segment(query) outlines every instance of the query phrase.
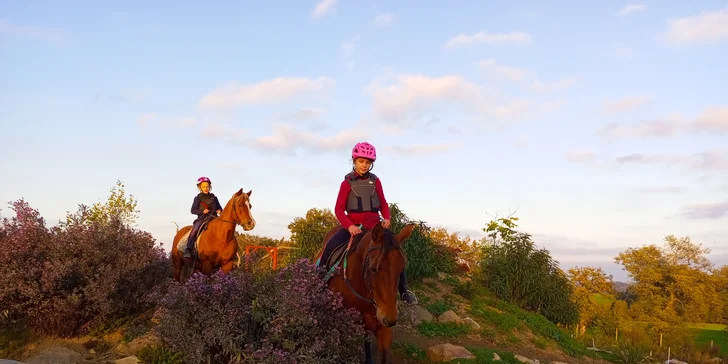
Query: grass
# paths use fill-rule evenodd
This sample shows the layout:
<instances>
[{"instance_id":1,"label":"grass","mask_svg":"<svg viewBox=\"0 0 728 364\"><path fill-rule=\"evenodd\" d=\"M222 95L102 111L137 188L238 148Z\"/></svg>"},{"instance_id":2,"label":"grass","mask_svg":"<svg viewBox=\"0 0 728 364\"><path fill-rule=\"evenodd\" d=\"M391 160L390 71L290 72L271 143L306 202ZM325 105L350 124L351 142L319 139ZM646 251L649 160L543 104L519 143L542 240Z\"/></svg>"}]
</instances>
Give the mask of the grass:
<instances>
[{"instance_id":1,"label":"grass","mask_svg":"<svg viewBox=\"0 0 728 364\"><path fill-rule=\"evenodd\" d=\"M469 328L453 322L442 323L431 321L420 323L417 328L418 332L422 335L429 338L433 338L437 337L442 338L449 338L458 337L466 334L469 332Z\"/></svg>"},{"instance_id":2,"label":"grass","mask_svg":"<svg viewBox=\"0 0 728 364\"><path fill-rule=\"evenodd\" d=\"M611 305L615 300L611 298L603 296L602 294L596 293L591 295L591 297L592 301L598 304L603 305Z\"/></svg>"},{"instance_id":3,"label":"grass","mask_svg":"<svg viewBox=\"0 0 728 364\"><path fill-rule=\"evenodd\" d=\"M714 346L719 347L719 356L728 356L728 331L725 331L726 325L722 324L695 323L688 326L696 331L696 337L695 339L697 344L702 347L709 347L712 341Z\"/></svg>"}]
</instances>

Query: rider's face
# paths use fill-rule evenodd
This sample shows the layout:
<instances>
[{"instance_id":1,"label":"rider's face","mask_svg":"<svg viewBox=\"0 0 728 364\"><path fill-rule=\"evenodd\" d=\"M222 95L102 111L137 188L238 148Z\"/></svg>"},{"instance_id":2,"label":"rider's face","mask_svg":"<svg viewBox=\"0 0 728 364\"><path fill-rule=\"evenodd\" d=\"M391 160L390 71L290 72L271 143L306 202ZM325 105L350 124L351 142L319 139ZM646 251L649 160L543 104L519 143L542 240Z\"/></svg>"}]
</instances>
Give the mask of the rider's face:
<instances>
[{"instance_id":1,"label":"rider's face","mask_svg":"<svg viewBox=\"0 0 728 364\"><path fill-rule=\"evenodd\" d=\"M200 186L201 191L206 194L209 193L210 189L210 184L207 182L202 182Z\"/></svg>"},{"instance_id":2,"label":"rider's face","mask_svg":"<svg viewBox=\"0 0 728 364\"><path fill-rule=\"evenodd\" d=\"M357 173L362 174L363 174L369 171L372 165L372 161L368 159L359 157L354 160L354 166Z\"/></svg>"}]
</instances>

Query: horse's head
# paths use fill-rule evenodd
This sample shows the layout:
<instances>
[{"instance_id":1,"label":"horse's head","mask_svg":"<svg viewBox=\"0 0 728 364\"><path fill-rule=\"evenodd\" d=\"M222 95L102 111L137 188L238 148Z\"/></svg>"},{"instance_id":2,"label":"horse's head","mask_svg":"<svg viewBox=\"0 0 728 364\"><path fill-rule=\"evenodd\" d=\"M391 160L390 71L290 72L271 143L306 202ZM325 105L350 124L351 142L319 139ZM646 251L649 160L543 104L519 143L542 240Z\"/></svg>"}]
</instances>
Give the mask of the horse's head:
<instances>
[{"instance_id":1,"label":"horse's head","mask_svg":"<svg viewBox=\"0 0 728 364\"><path fill-rule=\"evenodd\" d=\"M232 219L242 226L245 231L251 230L256 226L256 222L252 214L252 205L250 202L250 197L252 193L252 190L246 193L244 193L242 188L234 194L231 199L232 205Z\"/></svg>"},{"instance_id":2,"label":"horse's head","mask_svg":"<svg viewBox=\"0 0 728 364\"><path fill-rule=\"evenodd\" d=\"M389 327L394 326L398 319L398 311L397 306L399 277L406 265L406 257L402 245L411 234L415 226L414 224L405 225L397 235L385 230L379 222L371 231L371 243L368 248L365 264L366 273L370 275L370 286L377 309L376 315L379 322L383 325Z\"/></svg>"}]
</instances>

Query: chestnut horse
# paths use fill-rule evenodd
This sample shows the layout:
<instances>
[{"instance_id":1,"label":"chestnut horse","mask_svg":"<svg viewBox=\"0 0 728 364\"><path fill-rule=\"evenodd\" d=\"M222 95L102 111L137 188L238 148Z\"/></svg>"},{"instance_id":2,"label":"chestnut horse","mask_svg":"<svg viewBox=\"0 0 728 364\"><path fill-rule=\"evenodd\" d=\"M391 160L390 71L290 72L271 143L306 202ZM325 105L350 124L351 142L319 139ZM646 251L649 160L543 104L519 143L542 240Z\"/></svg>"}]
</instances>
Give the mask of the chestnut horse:
<instances>
[{"instance_id":1,"label":"chestnut horse","mask_svg":"<svg viewBox=\"0 0 728 364\"><path fill-rule=\"evenodd\" d=\"M392 328L397 322L399 313L397 308L399 276L406 266L406 257L402 245L412 232L415 226L414 224L405 225L397 235L382 227L381 222L369 231L365 232L356 245L352 244L351 249L340 264L345 264L344 274L334 274L328 282L328 288L340 293L343 297L343 305L348 308L354 308L361 313L364 327L375 335L381 363L389 363L391 359L391 349L393 338ZM324 245L338 230L344 228L339 225L329 230L324 238ZM366 363L372 363L371 345L368 341L365 346ZM318 254L315 261L321 258L323 248Z\"/></svg>"},{"instance_id":2,"label":"chestnut horse","mask_svg":"<svg viewBox=\"0 0 728 364\"><path fill-rule=\"evenodd\" d=\"M219 268L227 274L232 269L234 264L239 257L238 252L238 245L234 236L234 232L237 224L241 225L245 231L253 230L256 223L251 212L252 206L250 202L251 191L244 193L241 187L226 204L219 217L215 217L207 223L207 228L197 234L197 253L192 261L183 258L183 254L192 225L185 226L177 231L173 240L172 255L173 272L175 280L183 284L191 274L192 270L200 270L204 274L209 276L213 270Z\"/></svg>"}]
</instances>

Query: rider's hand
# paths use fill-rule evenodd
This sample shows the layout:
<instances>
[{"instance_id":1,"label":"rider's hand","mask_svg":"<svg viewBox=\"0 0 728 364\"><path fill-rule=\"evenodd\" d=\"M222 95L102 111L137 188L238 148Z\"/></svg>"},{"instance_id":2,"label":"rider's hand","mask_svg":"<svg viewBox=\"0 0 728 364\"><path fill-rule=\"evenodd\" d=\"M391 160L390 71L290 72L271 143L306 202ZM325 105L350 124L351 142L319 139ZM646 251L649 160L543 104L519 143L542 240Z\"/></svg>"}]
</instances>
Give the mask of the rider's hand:
<instances>
[{"instance_id":1,"label":"rider's hand","mask_svg":"<svg viewBox=\"0 0 728 364\"><path fill-rule=\"evenodd\" d=\"M357 235L357 234L361 233L361 229L357 226L355 225L351 225L348 229L349 233L353 236Z\"/></svg>"},{"instance_id":2,"label":"rider's hand","mask_svg":"<svg viewBox=\"0 0 728 364\"><path fill-rule=\"evenodd\" d=\"M203 211L203 214L206 214L210 212L208 211L210 210L206 209Z\"/></svg>"},{"instance_id":3,"label":"rider's hand","mask_svg":"<svg viewBox=\"0 0 728 364\"><path fill-rule=\"evenodd\" d=\"M384 219L382 222L382 227L385 228L389 228L391 223L389 219Z\"/></svg>"},{"instance_id":4,"label":"rider's hand","mask_svg":"<svg viewBox=\"0 0 728 364\"><path fill-rule=\"evenodd\" d=\"M216 212L219 216L220 215L222 211L221 210L217 210Z\"/></svg>"}]
</instances>

